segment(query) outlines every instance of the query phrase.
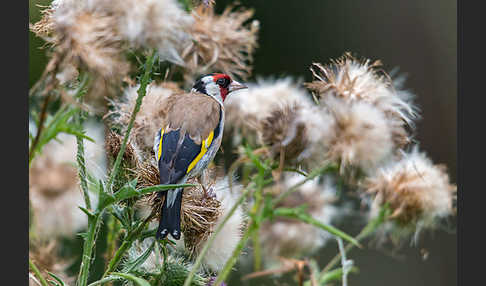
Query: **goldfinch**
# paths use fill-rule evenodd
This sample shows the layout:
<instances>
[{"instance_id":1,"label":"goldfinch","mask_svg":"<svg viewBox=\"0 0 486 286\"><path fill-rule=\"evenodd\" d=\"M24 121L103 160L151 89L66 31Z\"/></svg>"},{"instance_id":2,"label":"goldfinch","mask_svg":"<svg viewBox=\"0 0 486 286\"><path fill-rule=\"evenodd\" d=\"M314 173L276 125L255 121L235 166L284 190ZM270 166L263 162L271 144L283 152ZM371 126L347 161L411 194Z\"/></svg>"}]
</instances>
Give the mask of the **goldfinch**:
<instances>
[{"instance_id":1,"label":"goldfinch","mask_svg":"<svg viewBox=\"0 0 486 286\"><path fill-rule=\"evenodd\" d=\"M232 79L227 74L213 73L199 77L195 83L190 93L172 95L167 98L162 107L165 116L164 125L157 133L154 142L154 150L160 174L160 184L184 184L189 178L198 177L213 159L219 149L223 133L225 113L223 103L229 93L248 87ZM159 225L156 235L157 240L166 238L169 232L174 239L179 240L181 235L180 224L182 195L183 189L180 188L157 193L160 197L164 197Z\"/></svg>"}]
</instances>

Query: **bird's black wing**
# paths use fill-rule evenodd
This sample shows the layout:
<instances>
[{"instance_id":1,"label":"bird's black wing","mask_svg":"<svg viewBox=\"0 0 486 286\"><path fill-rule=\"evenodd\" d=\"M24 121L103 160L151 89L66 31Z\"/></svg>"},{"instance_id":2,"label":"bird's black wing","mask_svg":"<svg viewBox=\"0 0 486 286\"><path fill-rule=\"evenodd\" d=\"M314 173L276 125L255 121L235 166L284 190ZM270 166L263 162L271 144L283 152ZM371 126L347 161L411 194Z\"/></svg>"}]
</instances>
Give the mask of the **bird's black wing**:
<instances>
[{"instance_id":1,"label":"bird's black wing","mask_svg":"<svg viewBox=\"0 0 486 286\"><path fill-rule=\"evenodd\" d=\"M160 184L175 184L184 177L188 170L189 165L196 159L201 152L201 148L202 144L197 144L191 139L187 133L184 135L184 139L180 141L180 129L167 132L166 133L162 128L158 133L155 140L154 149L158 163L160 178Z\"/></svg>"}]
</instances>

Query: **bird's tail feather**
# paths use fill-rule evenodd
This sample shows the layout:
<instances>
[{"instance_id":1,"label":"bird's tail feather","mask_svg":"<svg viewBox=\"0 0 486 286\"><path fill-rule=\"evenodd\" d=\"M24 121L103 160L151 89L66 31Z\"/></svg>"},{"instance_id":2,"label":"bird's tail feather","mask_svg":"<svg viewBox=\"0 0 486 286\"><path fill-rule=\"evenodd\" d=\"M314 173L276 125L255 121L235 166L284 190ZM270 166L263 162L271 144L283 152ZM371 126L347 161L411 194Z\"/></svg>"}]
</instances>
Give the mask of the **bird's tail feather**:
<instances>
[{"instance_id":1,"label":"bird's tail feather","mask_svg":"<svg viewBox=\"0 0 486 286\"><path fill-rule=\"evenodd\" d=\"M159 225L156 235L156 239L163 239L170 233L175 240L179 240L181 235L180 224L181 211L182 193L183 189L176 189L174 190L169 190L165 192L162 192L164 197L164 203L163 203Z\"/></svg>"}]
</instances>

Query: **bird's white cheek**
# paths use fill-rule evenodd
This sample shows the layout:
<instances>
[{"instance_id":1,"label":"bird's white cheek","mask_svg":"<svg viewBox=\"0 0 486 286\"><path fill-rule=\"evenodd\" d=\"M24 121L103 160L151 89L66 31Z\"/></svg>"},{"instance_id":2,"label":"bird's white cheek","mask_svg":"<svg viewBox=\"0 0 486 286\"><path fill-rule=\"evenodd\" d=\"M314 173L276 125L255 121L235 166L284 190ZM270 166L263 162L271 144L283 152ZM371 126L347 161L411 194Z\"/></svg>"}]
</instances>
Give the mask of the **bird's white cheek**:
<instances>
[{"instance_id":1,"label":"bird's white cheek","mask_svg":"<svg viewBox=\"0 0 486 286\"><path fill-rule=\"evenodd\" d=\"M214 83L210 83L206 85L206 91L208 95L212 96L217 100L222 103L223 101L220 91L220 87L216 84Z\"/></svg>"},{"instance_id":2,"label":"bird's white cheek","mask_svg":"<svg viewBox=\"0 0 486 286\"><path fill-rule=\"evenodd\" d=\"M218 85L214 84L208 84L206 87L206 89L207 93L214 96L219 96L220 98L220 90Z\"/></svg>"}]
</instances>

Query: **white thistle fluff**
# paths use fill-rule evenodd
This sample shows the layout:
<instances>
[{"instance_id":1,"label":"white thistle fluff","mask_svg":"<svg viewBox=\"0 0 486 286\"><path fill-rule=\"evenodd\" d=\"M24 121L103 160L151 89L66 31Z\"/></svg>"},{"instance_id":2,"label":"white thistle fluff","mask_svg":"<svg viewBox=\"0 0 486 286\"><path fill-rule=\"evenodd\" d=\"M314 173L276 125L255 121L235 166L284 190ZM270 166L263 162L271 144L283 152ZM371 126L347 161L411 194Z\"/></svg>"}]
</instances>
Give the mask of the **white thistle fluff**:
<instances>
[{"instance_id":1,"label":"white thistle fluff","mask_svg":"<svg viewBox=\"0 0 486 286\"><path fill-rule=\"evenodd\" d=\"M258 140L257 131L262 120L268 117L276 109L280 109L286 106L299 106L305 108L312 106L312 102L308 93L303 88L299 88L290 77L276 80L266 79L260 79L255 83L247 83L249 88L233 93L225 102L226 117L225 120L225 130L233 130L232 142L235 146L239 144L243 136L250 140Z\"/></svg>"},{"instance_id":2,"label":"white thistle fluff","mask_svg":"<svg viewBox=\"0 0 486 286\"><path fill-rule=\"evenodd\" d=\"M126 0L120 3L121 15L119 27L121 35L129 41L134 47L147 46L157 48L160 60L166 60L179 65L184 65L184 61L181 57L181 49L191 43L191 37L188 32L194 20L190 14L182 9L177 0Z\"/></svg>"},{"instance_id":3,"label":"white thistle fluff","mask_svg":"<svg viewBox=\"0 0 486 286\"><path fill-rule=\"evenodd\" d=\"M384 112L388 112L397 116L408 124L413 126L413 120L418 117L417 109L411 102L414 95L411 93L402 89L403 77L398 78L393 82L390 77L384 76L379 76L375 68L382 63L376 62L370 65L368 60L361 63L347 54L334 64L333 72L327 71L327 78L319 77L316 72L312 72L321 82L326 84L325 88L333 92L329 94L337 95L351 101L361 100L377 106ZM321 66L317 65L322 72L325 68ZM326 96L326 92L320 94Z\"/></svg>"},{"instance_id":4,"label":"white thistle fluff","mask_svg":"<svg viewBox=\"0 0 486 286\"><path fill-rule=\"evenodd\" d=\"M414 95L410 92L403 89L404 76L400 76L393 79L381 69L381 61L376 61L370 64L370 60L365 60L359 61L353 57L349 53L345 53L342 57L336 60L332 60L331 64L324 66L318 63L314 63L311 70L315 80L304 85L322 100L333 98L340 98L348 103L363 102L370 104L380 110L385 116L391 132L395 150L401 150L411 142L409 131L414 128L414 120L419 118L419 110L412 102Z\"/></svg>"},{"instance_id":5,"label":"white thistle fluff","mask_svg":"<svg viewBox=\"0 0 486 286\"><path fill-rule=\"evenodd\" d=\"M204 257L202 266L205 267L215 272L221 271L224 265L231 255L234 249L241 238L243 229L246 222L246 217L241 206L239 206L230 218L225 224ZM208 239L214 236L214 232L226 217L231 209L235 204L238 197L242 189L242 185L236 182L235 178L232 179L232 185L230 189L227 175L217 180L212 188L217 200L221 203L220 208L220 214L212 228L213 233L209 235ZM179 250L184 250L184 235L182 235L180 240L176 242L176 245ZM199 254L206 243L202 243L195 251Z\"/></svg>"},{"instance_id":6,"label":"white thistle fluff","mask_svg":"<svg viewBox=\"0 0 486 286\"><path fill-rule=\"evenodd\" d=\"M227 124L244 124L248 119L260 120L269 115L274 108L283 106L297 104L306 107L312 105L311 97L304 89L297 86L290 77L276 80L268 80L260 79L255 83L245 83L249 88L236 92L225 101L225 108L228 110L226 120Z\"/></svg>"},{"instance_id":7,"label":"white thistle fluff","mask_svg":"<svg viewBox=\"0 0 486 286\"><path fill-rule=\"evenodd\" d=\"M334 133L335 137L331 140L329 152L329 157L334 160L341 162L341 166L356 166L367 172L371 172L392 155L394 144L392 138L392 134L386 118L382 111L371 105L365 102L359 101L349 103L341 99L331 97L323 100L326 106L335 119L334 126Z\"/></svg>"},{"instance_id":8,"label":"white thistle fluff","mask_svg":"<svg viewBox=\"0 0 486 286\"><path fill-rule=\"evenodd\" d=\"M417 108L411 102L414 96L413 94L401 88L402 77L391 83L382 79L377 77L374 73L370 72L370 66L367 64L360 64L356 62L351 62L347 70L350 81L354 81L353 90L349 92L350 99L355 100L363 100L375 105L384 112L388 112L395 114L409 125L414 126L414 120L418 117ZM336 80L336 82L345 81L344 72L340 72Z\"/></svg>"},{"instance_id":9,"label":"white thistle fluff","mask_svg":"<svg viewBox=\"0 0 486 286\"><path fill-rule=\"evenodd\" d=\"M221 271L224 265L231 255L242 236L242 229L245 223L246 218L240 205L223 227L220 233L216 237L212 245L204 258L203 263L212 270L217 272ZM214 226L214 230L219 226L228 214L231 209L236 203L238 196L241 192L242 186L234 181L231 190L228 182L228 177L224 177L216 182L215 187L215 192L217 200L221 202L221 213ZM214 235L214 233L210 235L210 237Z\"/></svg>"},{"instance_id":10,"label":"white thistle fluff","mask_svg":"<svg viewBox=\"0 0 486 286\"><path fill-rule=\"evenodd\" d=\"M309 106L308 108L300 110L295 121L298 122L303 123L306 129L305 140L307 142L307 146L297 159L299 161L310 161L314 162L318 161L321 163L330 146L332 138L335 138L335 119L328 111L328 110L318 106Z\"/></svg>"},{"instance_id":11,"label":"white thistle fluff","mask_svg":"<svg viewBox=\"0 0 486 286\"><path fill-rule=\"evenodd\" d=\"M454 213L453 203L455 199L457 187L450 183L448 175L443 165L434 165L428 157L415 146L411 152L404 155L402 159L379 169L375 175L367 179L364 185L369 193L374 194L374 200L371 207L370 216L375 217L377 216L381 207L384 203L388 203L391 210L391 216L394 227L390 227L388 232L393 231L400 234L399 237L415 231L415 239L422 228L433 228L439 219L447 217Z\"/></svg>"}]
</instances>

